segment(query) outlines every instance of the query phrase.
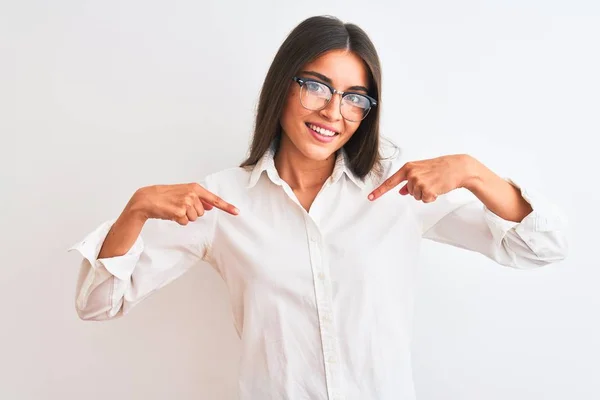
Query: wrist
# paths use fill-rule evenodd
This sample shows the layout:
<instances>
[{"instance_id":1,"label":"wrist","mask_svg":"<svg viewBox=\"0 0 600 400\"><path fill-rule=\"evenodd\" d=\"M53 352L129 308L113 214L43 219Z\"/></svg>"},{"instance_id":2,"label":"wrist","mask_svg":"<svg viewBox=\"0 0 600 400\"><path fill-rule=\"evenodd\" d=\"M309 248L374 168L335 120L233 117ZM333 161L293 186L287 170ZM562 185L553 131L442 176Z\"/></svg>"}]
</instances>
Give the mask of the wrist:
<instances>
[{"instance_id":1,"label":"wrist","mask_svg":"<svg viewBox=\"0 0 600 400\"><path fill-rule=\"evenodd\" d=\"M143 197L136 192L127 204L122 213L120 218L129 222L143 225L149 218L147 213L143 205Z\"/></svg>"},{"instance_id":2,"label":"wrist","mask_svg":"<svg viewBox=\"0 0 600 400\"><path fill-rule=\"evenodd\" d=\"M461 187L465 188L470 191L473 192L477 191L483 183L486 171L486 167L474 157L464 154L466 155L462 155L462 161L464 165L464 177L461 183Z\"/></svg>"}]
</instances>

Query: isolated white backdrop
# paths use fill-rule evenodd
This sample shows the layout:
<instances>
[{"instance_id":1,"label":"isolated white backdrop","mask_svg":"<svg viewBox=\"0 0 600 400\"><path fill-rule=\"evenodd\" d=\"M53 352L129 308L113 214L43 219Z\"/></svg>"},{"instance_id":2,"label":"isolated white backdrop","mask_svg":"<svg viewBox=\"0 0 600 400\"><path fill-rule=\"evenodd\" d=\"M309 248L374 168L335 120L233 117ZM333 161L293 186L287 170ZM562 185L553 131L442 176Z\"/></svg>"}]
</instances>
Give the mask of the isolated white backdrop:
<instances>
[{"instance_id":1,"label":"isolated white backdrop","mask_svg":"<svg viewBox=\"0 0 600 400\"><path fill-rule=\"evenodd\" d=\"M305 17L328 13L363 26L380 51L384 74L382 132L409 149L430 155L464 152L474 155L500 174L543 191L565 209L570 219L571 251L567 261L535 271L518 271L498 266L476 254L429 242L424 248L415 313L414 369L419 400L552 400L600 398L600 316L598 237L600 192L597 185L600 94L600 15L598 3L578 1L309 1L198 2L192 1L57 1L3 1L0 5L0 218L0 312L0 399L234 399L239 345L233 329L224 285L207 265L192 271L143 302L127 318L101 323L79 321L74 310L74 290L80 259L66 249L103 221L117 215L136 188L149 184L189 182L242 161L248 146L259 89L272 57L288 32Z\"/></svg>"}]
</instances>

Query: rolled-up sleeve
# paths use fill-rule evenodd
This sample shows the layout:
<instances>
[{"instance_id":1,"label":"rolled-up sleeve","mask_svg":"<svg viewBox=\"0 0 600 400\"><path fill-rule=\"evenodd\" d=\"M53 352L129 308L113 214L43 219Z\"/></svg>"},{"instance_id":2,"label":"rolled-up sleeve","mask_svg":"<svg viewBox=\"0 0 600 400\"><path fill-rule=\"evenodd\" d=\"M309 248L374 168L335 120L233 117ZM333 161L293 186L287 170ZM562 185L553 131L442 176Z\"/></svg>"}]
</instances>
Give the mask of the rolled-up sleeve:
<instances>
[{"instance_id":1,"label":"rolled-up sleeve","mask_svg":"<svg viewBox=\"0 0 600 400\"><path fill-rule=\"evenodd\" d=\"M126 254L109 258L98 259L100 250L115 220L106 221L87 234L81 241L72 246L69 250L78 252L81 257L75 300L76 310L80 318L86 320L104 320L123 316L146 297L179 277L195 265L208 260L218 212L212 209L195 221L183 226L171 221L159 220L151 220L147 221L140 235Z\"/></svg>"},{"instance_id":2,"label":"rolled-up sleeve","mask_svg":"<svg viewBox=\"0 0 600 400\"><path fill-rule=\"evenodd\" d=\"M520 190L523 197L532 207L532 211L520 222L508 221L493 213L472 194L463 189L448 194L429 204L422 204L417 207L424 238L478 252L502 265L525 269L538 267L563 260L568 255L567 219L562 210L543 195L533 190L522 187L513 180L505 179Z\"/></svg>"}]
</instances>

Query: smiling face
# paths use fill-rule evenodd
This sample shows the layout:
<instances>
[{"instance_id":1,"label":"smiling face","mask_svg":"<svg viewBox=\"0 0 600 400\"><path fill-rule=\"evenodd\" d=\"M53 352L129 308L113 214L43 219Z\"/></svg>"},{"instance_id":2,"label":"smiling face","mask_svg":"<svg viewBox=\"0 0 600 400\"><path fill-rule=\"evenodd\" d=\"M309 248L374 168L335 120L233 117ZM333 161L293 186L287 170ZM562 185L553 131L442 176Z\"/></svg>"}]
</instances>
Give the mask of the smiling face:
<instances>
[{"instance_id":1,"label":"smiling face","mask_svg":"<svg viewBox=\"0 0 600 400\"><path fill-rule=\"evenodd\" d=\"M321 110L313 111L307 109L301 104L301 86L294 82L290 88L280 122L283 129L281 147L290 150L296 150L308 159L319 161L327 159L347 142L360 126L361 121L350 121L342 116L340 110L341 96L335 93L328 104ZM340 91L367 95L367 91L369 78L366 67L360 57L350 51L342 50L337 50L328 52L309 64L305 65L297 75L298 78L320 82ZM302 89L320 93L319 85ZM349 96L346 102L357 101L358 96ZM344 115L348 117L349 113L344 110ZM347 111L349 106L344 106Z\"/></svg>"}]
</instances>

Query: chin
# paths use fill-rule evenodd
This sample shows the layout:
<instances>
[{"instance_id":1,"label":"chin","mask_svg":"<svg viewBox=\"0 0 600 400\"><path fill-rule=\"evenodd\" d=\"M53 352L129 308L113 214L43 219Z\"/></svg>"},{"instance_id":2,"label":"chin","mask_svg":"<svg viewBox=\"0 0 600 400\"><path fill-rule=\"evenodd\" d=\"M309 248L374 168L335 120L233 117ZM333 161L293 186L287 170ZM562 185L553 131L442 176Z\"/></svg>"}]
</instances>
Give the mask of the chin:
<instances>
[{"instance_id":1,"label":"chin","mask_svg":"<svg viewBox=\"0 0 600 400\"><path fill-rule=\"evenodd\" d=\"M337 148L332 146L315 145L311 143L308 143L303 146L302 152L304 156L312 160L319 161L323 161L327 159L333 155L337 150Z\"/></svg>"}]
</instances>

